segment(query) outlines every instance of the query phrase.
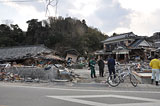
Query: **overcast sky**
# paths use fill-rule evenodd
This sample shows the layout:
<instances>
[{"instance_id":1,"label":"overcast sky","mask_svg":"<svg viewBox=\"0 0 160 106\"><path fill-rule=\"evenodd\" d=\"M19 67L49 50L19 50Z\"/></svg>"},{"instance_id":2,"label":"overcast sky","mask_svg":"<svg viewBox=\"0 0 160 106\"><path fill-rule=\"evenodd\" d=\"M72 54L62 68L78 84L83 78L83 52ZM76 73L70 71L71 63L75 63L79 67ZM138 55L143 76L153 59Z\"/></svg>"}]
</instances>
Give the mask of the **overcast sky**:
<instances>
[{"instance_id":1,"label":"overcast sky","mask_svg":"<svg viewBox=\"0 0 160 106\"><path fill-rule=\"evenodd\" d=\"M91 26L98 29L102 32L106 34L111 35L115 32L116 33L124 33L132 31L133 32L138 35L145 36L149 36L153 35L154 32L160 31L160 0L59 0L57 7L57 12L56 16L59 16L68 17L68 16L82 20L83 19L85 19L88 26ZM4 20L8 19L13 21L13 24L18 24L25 32L27 28L26 20L27 21L31 19L38 19L40 20L47 19L47 16L55 16L55 7L50 6L48 7L50 14L49 13L45 14L46 8L45 10L46 4L46 0L0 0L0 23L4 23L3 19ZM55 0L52 3L52 5L55 5ZM24 2L26 1L32 1L30 2ZM18 1L24 1L22 2L17 2ZM15 2L11 2L11 1L15 1Z\"/></svg>"}]
</instances>

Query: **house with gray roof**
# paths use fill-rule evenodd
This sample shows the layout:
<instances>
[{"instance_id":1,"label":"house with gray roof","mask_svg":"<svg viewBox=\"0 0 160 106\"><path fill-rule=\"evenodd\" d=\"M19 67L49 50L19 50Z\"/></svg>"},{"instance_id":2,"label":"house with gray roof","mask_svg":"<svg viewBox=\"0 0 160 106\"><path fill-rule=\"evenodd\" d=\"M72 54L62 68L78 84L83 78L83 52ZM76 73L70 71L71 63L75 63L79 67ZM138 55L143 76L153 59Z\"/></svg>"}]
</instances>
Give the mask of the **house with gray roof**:
<instances>
[{"instance_id":1,"label":"house with gray roof","mask_svg":"<svg viewBox=\"0 0 160 106\"><path fill-rule=\"evenodd\" d=\"M115 57L117 61L127 61L133 57L135 58L137 56L141 56L142 59L146 58L146 56L150 55L151 49L152 51L152 47L151 43L146 40L145 37L135 35L133 32L129 32L127 33L117 34L114 36L112 36L103 41L102 42L104 46L104 47L103 51L105 52L101 53L107 57L111 54L114 55L114 59ZM148 53L150 54L145 54Z\"/></svg>"},{"instance_id":2,"label":"house with gray roof","mask_svg":"<svg viewBox=\"0 0 160 106\"><path fill-rule=\"evenodd\" d=\"M135 39L137 36L138 35L136 35L132 32L128 32L130 33L117 34L114 36L110 37L103 41L101 42L105 44L115 43L123 41L126 41Z\"/></svg>"}]
</instances>

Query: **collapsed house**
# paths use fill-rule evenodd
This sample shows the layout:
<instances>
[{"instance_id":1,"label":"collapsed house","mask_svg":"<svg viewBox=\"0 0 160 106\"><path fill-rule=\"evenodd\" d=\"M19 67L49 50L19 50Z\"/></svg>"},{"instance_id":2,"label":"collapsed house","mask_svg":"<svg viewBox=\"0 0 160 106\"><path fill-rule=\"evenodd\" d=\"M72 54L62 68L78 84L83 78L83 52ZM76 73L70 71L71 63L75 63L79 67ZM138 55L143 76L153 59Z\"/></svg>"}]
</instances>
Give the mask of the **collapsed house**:
<instances>
[{"instance_id":1,"label":"collapsed house","mask_svg":"<svg viewBox=\"0 0 160 106\"><path fill-rule=\"evenodd\" d=\"M126 61L138 59L145 60L149 58L149 57L153 55L153 54L156 49L154 47L153 49L152 43L146 40L145 37L135 35L133 32L128 32L130 33L117 34L114 36L110 37L103 41L102 42L104 46L103 50L98 51L94 54L98 55L102 55L106 58L110 55L112 54L117 61L128 62Z\"/></svg>"},{"instance_id":2,"label":"collapsed house","mask_svg":"<svg viewBox=\"0 0 160 106\"><path fill-rule=\"evenodd\" d=\"M27 78L34 79L52 80L58 77L59 71L58 67L53 64L62 63L65 61L64 59L56 55L56 52L48 48L43 45L33 45L31 46L22 46L12 47L0 48L0 60L1 64L10 63L11 63L11 67L7 68L6 69L6 73L13 73L18 75L25 80L29 79Z\"/></svg>"},{"instance_id":3,"label":"collapsed house","mask_svg":"<svg viewBox=\"0 0 160 106\"><path fill-rule=\"evenodd\" d=\"M64 61L64 59L59 57L60 56L56 56L56 52L48 48L43 45L33 45L29 46L22 46L10 47L0 48L0 62L2 63L9 62L18 63L26 65L35 65L40 64L37 62L43 61L47 59L49 59L55 61Z\"/></svg>"}]
</instances>

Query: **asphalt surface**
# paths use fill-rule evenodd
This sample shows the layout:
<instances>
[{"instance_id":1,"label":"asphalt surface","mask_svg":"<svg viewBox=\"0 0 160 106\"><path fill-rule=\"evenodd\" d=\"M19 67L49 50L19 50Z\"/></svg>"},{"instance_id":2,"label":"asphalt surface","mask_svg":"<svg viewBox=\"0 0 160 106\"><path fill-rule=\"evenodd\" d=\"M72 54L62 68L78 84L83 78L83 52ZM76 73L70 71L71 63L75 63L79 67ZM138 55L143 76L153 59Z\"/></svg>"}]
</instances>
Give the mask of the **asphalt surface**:
<instances>
[{"instance_id":1,"label":"asphalt surface","mask_svg":"<svg viewBox=\"0 0 160 106\"><path fill-rule=\"evenodd\" d=\"M92 79L91 77L90 79L90 70L86 69L81 70L80 68L80 70L76 70L73 72L80 75L82 79L72 82L58 82L36 83L31 82L26 83L14 82L13 83L9 82L0 82L0 106L159 106L160 102L160 86L157 86L149 84L138 84L138 86L137 87L133 87L130 83L121 83L119 86L115 87L111 87L107 84L105 83L106 77L98 77L98 72L96 69L97 78Z\"/></svg>"},{"instance_id":2,"label":"asphalt surface","mask_svg":"<svg viewBox=\"0 0 160 106\"><path fill-rule=\"evenodd\" d=\"M85 82L86 85L82 84L78 84L76 85L68 83L63 83L59 84L55 83L38 83L40 84L34 83L8 83L0 82L0 106L159 106L160 102L160 92L159 87L150 88L138 87L118 87L114 88L106 86L101 86L97 85L93 86L95 84L88 84L88 86Z\"/></svg>"}]
</instances>

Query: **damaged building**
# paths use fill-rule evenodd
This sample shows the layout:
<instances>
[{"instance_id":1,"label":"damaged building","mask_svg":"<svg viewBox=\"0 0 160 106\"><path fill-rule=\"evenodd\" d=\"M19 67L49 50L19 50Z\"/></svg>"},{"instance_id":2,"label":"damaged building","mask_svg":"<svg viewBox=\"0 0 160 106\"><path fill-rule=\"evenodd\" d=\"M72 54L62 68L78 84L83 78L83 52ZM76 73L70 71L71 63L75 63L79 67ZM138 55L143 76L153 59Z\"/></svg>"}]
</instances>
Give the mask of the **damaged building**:
<instances>
[{"instance_id":1,"label":"damaged building","mask_svg":"<svg viewBox=\"0 0 160 106\"><path fill-rule=\"evenodd\" d=\"M18 63L25 65L37 65L38 63L38 62L48 59L50 59L54 61L64 61L64 59L63 59L58 56L56 56L56 52L48 48L43 45L33 45L29 46L22 46L10 47L0 48L0 61L1 63L10 62L20 64Z\"/></svg>"},{"instance_id":2,"label":"damaged building","mask_svg":"<svg viewBox=\"0 0 160 106\"><path fill-rule=\"evenodd\" d=\"M49 80L60 79L64 72L68 74L68 73L70 73L63 69L62 74L60 73L60 69L58 65L59 64L65 63L65 59L64 59L59 56L57 56L55 51L48 48L43 45L34 45L30 46L20 46L12 47L0 48L0 54L1 52L0 59L1 65L5 65L6 64L11 63L11 65L10 67L5 69L5 72L8 73L12 73L15 75L19 76L24 81L32 81L36 79L41 80ZM2 66L1 68L3 68Z\"/></svg>"},{"instance_id":3,"label":"damaged building","mask_svg":"<svg viewBox=\"0 0 160 106\"><path fill-rule=\"evenodd\" d=\"M69 49L65 51L65 55L66 59L65 57L66 61L68 58L72 58L73 63L74 62L77 62L78 56L81 54L75 49Z\"/></svg>"},{"instance_id":4,"label":"damaged building","mask_svg":"<svg viewBox=\"0 0 160 106\"><path fill-rule=\"evenodd\" d=\"M160 32L156 32L153 34L154 35L149 38L149 39L153 40L154 44L154 46L156 49L156 54L160 54Z\"/></svg>"},{"instance_id":5,"label":"damaged building","mask_svg":"<svg viewBox=\"0 0 160 106\"><path fill-rule=\"evenodd\" d=\"M104 46L104 49L95 53L98 55L102 55L106 58L108 58L108 56L112 54L117 61L126 62L130 61L128 60L133 60L138 59L145 60L152 56L155 49L152 45L152 43L146 40L145 37L135 35L133 32L128 32L130 33L117 34L114 36L112 36L103 41L102 42Z\"/></svg>"}]
</instances>

